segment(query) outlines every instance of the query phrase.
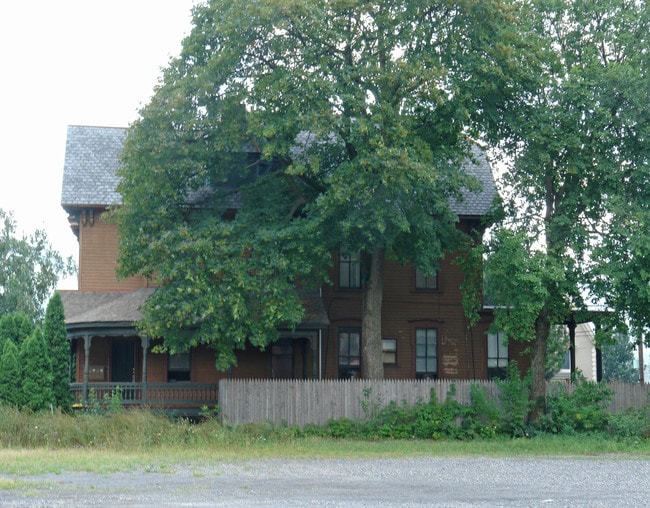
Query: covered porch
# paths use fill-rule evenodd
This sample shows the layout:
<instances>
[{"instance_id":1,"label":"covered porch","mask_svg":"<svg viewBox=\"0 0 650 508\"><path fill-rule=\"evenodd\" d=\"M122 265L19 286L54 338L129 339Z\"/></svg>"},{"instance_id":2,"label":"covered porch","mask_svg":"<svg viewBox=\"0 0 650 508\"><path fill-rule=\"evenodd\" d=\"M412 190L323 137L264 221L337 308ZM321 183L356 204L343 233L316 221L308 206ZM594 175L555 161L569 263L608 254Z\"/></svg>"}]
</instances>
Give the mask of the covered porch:
<instances>
[{"instance_id":1,"label":"covered porch","mask_svg":"<svg viewBox=\"0 0 650 508\"><path fill-rule=\"evenodd\" d=\"M141 406L154 409L176 412L185 416L198 414L202 407L206 406L211 409L218 404L218 383L200 383L184 382L180 383L158 382L154 383L138 382L119 383L115 382L90 382L85 385L81 383L71 383L70 387L75 401L79 401L77 407L86 407L95 401L102 403L119 392L122 405L126 407Z\"/></svg>"},{"instance_id":2,"label":"covered porch","mask_svg":"<svg viewBox=\"0 0 650 508\"><path fill-rule=\"evenodd\" d=\"M318 292L301 295L307 312L303 323L295 330L281 332L281 339L263 352L251 347L240 353L238 366L223 372L216 371L214 352L205 345L175 355L158 352L152 347L163 342L139 334L135 325L142 317L139 309L155 289L143 288L132 292L61 292L66 319L67 336L71 346L70 363L70 385L76 407L87 407L100 404L118 392L123 406L142 406L170 411L183 415L196 415L204 407L212 408L218 404L218 381L225 378L302 378L320 379L322 375L321 355L322 343L321 329L329 324Z\"/></svg>"}]
</instances>

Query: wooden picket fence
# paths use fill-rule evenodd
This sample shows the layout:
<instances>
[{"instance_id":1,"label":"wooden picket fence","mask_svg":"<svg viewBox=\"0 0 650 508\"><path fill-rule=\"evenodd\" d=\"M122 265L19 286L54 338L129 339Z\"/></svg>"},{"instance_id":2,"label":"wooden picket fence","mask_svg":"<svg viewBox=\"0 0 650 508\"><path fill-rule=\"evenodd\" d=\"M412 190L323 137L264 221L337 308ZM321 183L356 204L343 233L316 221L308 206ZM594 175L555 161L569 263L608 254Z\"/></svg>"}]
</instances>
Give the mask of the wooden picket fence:
<instances>
[{"instance_id":1,"label":"wooden picket fence","mask_svg":"<svg viewBox=\"0 0 650 508\"><path fill-rule=\"evenodd\" d=\"M447 380L386 380L380 381L358 380L220 380L219 385L219 404L224 423L238 425L246 423L270 421L278 425L284 424L304 426L310 423L325 424L330 419L342 418L359 419L393 401L410 405L420 401L429 401L433 392L438 401L443 402L449 395L462 404L470 404L471 385L477 385L485 389L488 398L497 398L499 392L497 384L491 381ZM650 402L650 385L636 385L620 383L609 383L614 394L608 411L619 412L631 407L641 407ZM575 388L571 383L560 382L565 390L571 391Z\"/></svg>"}]
</instances>

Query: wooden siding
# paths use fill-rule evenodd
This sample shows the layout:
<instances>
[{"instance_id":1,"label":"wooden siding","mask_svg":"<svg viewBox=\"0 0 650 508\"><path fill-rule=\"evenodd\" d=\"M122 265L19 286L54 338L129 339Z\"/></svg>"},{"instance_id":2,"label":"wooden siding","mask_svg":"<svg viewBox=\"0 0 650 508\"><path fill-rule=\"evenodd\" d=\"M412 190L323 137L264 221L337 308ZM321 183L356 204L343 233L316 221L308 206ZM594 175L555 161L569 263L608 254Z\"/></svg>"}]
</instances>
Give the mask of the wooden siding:
<instances>
[{"instance_id":1,"label":"wooden siding","mask_svg":"<svg viewBox=\"0 0 650 508\"><path fill-rule=\"evenodd\" d=\"M438 379L483 379L487 377L486 333L492 319L490 312L486 312L477 325L469 330L463 310L460 286L464 276L450 255L440 261L437 290L416 291L413 266L386 260L382 320L382 337L397 340L397 364L385 366L385 378L390 379L415 379L415 330L418 326L436 328L438 335ZM118 246L116 225L106 222L102 216L102 210L94 210L93 220L80 220L79 289L83 291L128 291L147 286L147 281L139 277L118 281L115 271ZM341 327L361 327L361 290L339 289L336 280L337 255L330 276L335 284L323 288L323 302L331 325L322 331L322 376L333 380L338 377L338 334ZM227 376L234 378L273 378L270 348L262 352L250 346L238 353L238 364L226 373L216 371L214 353L206 347L200 347L191 353L191 382L213 383ZM294 378L318 378L316 347L309 342L297 340L294 344ZM107 339L93 338L90 362L91 369L103 365L103 381L110 381L110 348L106 349ZM167 355L150 352L148 358L148 377L150 381L163 382L167 380ZM522 353L526 345L514 344L510 347L511 359L516 359L523 370L529 367L529 358ZM77 381L83 380L83 342L77 348ZM136 360L136 378L141 379L141 348L137 347L139 354ZM467 229L467 224L461 222L458 228Z\"/></svg>"},{"instance_id":2,"label":"wooden siding","mask_svg":"<svg viewBox=\"0 0 650 508\"><path fill-rule=\"evenodd\" d=\"M117 225L113 223L107 223L103 218L101 210L94 210L92 221L88 219L80 221L79 232L79 270L78 274L79 290L84 291L128 291L147 286L147 281L140 277L134 277L118 281L116 274L118 246L117 233Z\"/></svg>"},{"instance_id":3,"label":"wooden siding","mask_svg":"<svg viewBox=\"0 0 650 508\"><path fill-rule=\"evenodd\" d=\"M438 378L443 379L485 379L487 375L487 331L492 321L492 312L485 312L476 326L469 330L462 303L462 296L460 288L464 275L451 255L440 261L438 276L438 288L434 290L415 290L415 269L410 265L402 265L394 261L387 260L385 265L384 292L382 310L382 338L397 339L397 364L384 366L385 379L415 379L415 328L420 327L435 328L438 333ZM324 378L338 378L338 341L339 329L349 327L360 327L362 290L339 289L336 283L323 288L323 300L330 319L330 328L324 331L325 343L323 354ZM510 359L515 360L523 370L529 367L529 357L523 354L526 345L512 344L510 348ZM329 275L336 282L337 256Z\"/></svg>"}]
</instances>

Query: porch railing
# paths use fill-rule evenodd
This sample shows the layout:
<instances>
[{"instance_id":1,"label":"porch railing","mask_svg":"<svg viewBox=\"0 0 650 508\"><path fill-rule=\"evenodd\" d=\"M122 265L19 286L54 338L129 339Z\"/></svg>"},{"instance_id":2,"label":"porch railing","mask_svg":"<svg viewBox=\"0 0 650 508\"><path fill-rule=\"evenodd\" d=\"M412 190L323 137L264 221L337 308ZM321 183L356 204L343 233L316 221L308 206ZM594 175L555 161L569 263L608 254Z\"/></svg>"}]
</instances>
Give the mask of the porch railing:
<instances>
[{"instance_id":1,"label":"porch railing","mask_svg":"<svg viewBox=\"0 0 650 508\"><path fill-rule=\"evenodd\" d=\"M218 383L197 383L187 382L165 383L154 383L110 382L96 382L87 384L88 398L103 403L106 397L112 396L118 388L121 392L123 406L146 406L154 408L199 408L205 406L212 407L218 403ZM89 400L84 401L84 383L70 383L74 403L87 404Z\"/></svg>"}]
</instances>

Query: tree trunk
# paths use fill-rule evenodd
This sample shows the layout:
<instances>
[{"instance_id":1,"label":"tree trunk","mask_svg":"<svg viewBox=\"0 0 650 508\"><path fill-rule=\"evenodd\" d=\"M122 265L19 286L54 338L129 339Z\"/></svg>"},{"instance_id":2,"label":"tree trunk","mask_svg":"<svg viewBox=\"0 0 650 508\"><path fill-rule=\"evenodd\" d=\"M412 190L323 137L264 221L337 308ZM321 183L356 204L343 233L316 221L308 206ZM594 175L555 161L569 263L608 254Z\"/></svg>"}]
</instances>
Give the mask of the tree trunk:
<instances>
[{"instance_id":1,"label":"tree trunk","mask_svg":"<svg viewBox=\"0 0 650 508\"><path fill-rule=\"evenodd\" d=\"M550 319L545 307L540 313L536 321L535 328L535 338L531 346L531 368L532 376L531 397L532 405L529 417L530 422L537 422L541 416L545 413L546 405L546 384L545 359L547 354L548 344L548 339L550 331Z\"/></svg>"},{"instance_id":2,"label":"tree trunk","mask_svg":"<svg viewBox=\"0 0 650 508\"><path fill-rule=\"evenodd\" d=\"M384 273L384 249L377 249L368 257L369 276L363 288L362 311L362 340L361 377L365 379L384 379L384 374L382 352L381 319Z\"/></svg>"}]
</instances>

